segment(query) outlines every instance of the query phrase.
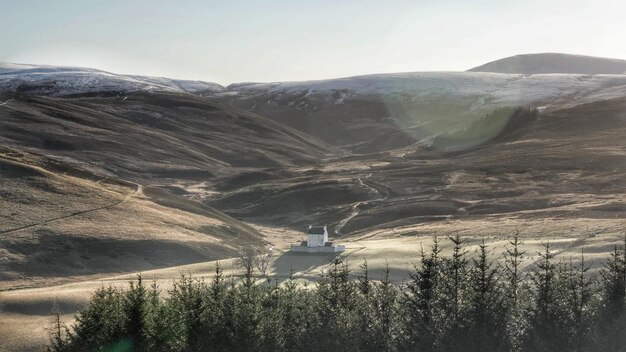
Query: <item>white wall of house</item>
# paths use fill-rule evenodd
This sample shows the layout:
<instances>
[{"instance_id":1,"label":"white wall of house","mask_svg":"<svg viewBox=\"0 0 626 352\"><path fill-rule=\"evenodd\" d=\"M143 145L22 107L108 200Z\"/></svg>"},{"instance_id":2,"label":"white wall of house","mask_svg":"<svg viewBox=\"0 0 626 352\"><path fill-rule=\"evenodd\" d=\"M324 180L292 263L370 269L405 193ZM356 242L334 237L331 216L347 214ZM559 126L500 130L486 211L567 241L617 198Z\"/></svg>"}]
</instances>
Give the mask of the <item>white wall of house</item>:
<instances>
[{"instance_id":1,"label":"white wall of house","mask_svg":"<svg viewBox=\"0 0 626 352\"><path fill-rule=\"evenodd\" d=\"M328 232L325 226L324 229L324 233L322 234L308 234L307 237L308 237L307 244L308 247L322 247L326 244L325 243L329 241L328 236Z\"/></svg>"},{"instance_id":2,"label":"white wall of house","mask_svg":"<svg viewBox=\"0 0 626 352\"><path fill-rule=\"evenodd\" d=\"M327 240L327 235L321 235L309 234L307 243L308 247L319 247L324 246L324 245Z\"/></svg>"}]
</instances>

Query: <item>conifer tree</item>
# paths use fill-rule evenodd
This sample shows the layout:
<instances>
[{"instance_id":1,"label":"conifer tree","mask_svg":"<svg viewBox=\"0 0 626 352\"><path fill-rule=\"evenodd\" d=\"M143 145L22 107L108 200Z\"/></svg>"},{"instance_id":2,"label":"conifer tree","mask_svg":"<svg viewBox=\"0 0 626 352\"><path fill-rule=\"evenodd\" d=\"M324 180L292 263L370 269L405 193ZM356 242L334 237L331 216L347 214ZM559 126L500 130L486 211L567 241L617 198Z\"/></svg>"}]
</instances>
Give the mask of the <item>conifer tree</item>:
<instances>
[{"instance_id":1,"label":"conifer tree","mask_svg":"<svg viewBox=\"0 0 626 352\"><path fill-rule=\"evenodd\" d=\"M359 276L359 289L362 294L367 297L369 294L371 287L371 281L370 283L368 268L367 259L364 259L364 261L362 265L361 264L362 274L363 275Z\"/></svg>"},{"instance_id":2,"label":"conifer tree","mask_svg":"<svg viewBox=\"0 0 626 352\"><path fill-rule=\"evenodd\" d=\"M171 297L170 302L173 306L175 310L181 314L187 350L195 350L203 346L206 340L205 327L203 323L203 318L206 306L204 300L206 289L204 281L196 279L189 275L181 274L181 278L174 283L172 291L170 293Z\"/></svg>"},{"instance_id":3,"label":"conifer tree","mask_svg":"<svg viewBox=\"0 0 626 352\"><path fill-rule=\"evenodd\" d=\"M199 339L193 339L204 346L213 346L213 350L218 351L226 351L229 347L232 340L231 325L231 316L233 308L233 302L229 299L228 286L219 262L217 262L214 271L214 275L207 289L200 292L207 292L202 301L202 308L200 318L200 325L203 336Z\"/></svg>"},{"instance_id":4,"label":"conifer tree","mask_svg":"<svg viewBox=\"0 0 626 352\"><path fill-rule=\"evenodd\" d=\"M403 338L402 349L407 350L434 351L435 343L437 339L437 332L435 328L437 298L439 294L438 289L439 285L441 260L440 256L441 250L437 236L433 236L433 244L429 253L427 253L421 248L421 265L416 265L410 275L409 281L407 285L404 300L404 307L407 313L404 324L405 335Z\"/></svg>"},{"instance_id":5,"label":"conifer tree","mask_svg":"<svg viewBox=\"0 0 626 352\"><path fill-rule=\"evenodd\" d=\"M526 341L526 349L533 351L552 351L556 352L563 351L568 351L569 345L568 333L570 321L564 304L565 287L562 273L554 262L554 255L551 244L547 241L544 245L544 251L539 253L539 259L536 264L536 270L532 272L531 278L534 291L534 300L532 309L529 313L529 329Z\"/></svg>"},{"instance_id":6,"label":"conifer tree","mask_svg":"<svg viewBox=\"0 0 626 352\"><path fill-rule=\"evenodd\" d=\"M443 261L443 275L441 279L440 291L438 294L440 302L440 316L437 322L437 329L440 333L437 345L441 351L457 351L465 346L469 325L469 307L467 303L468 287L468 261L466 257L466 252L464 248L464 240L457 234L448 238L453 244L451 256Z\"/></svg>"},{"instance_id":7,"label":"conifer tree","mask_svg":"<svg viewBox=\"0 0 626 352\"><path fill-rule=\"evenodd\" d=\"M232 317L233 319L233 325L232 330L236 337L232 344L232 351L253 351L257 349L257 344L259 340L257 336L259 324L261 317L260 304L261 292L259 288L256 284L256 280L253 275L254 266L242 263L245 270L244 277L241 285L235 289L236 293L233 306L234 313Z\"/></svg>"},{"instance_id":8,"label":"conifer tree","mask_svg":"<svg viewBox=\"0 0 626 352\"><path fill-rule=\"evenodd\" d=\"M510 348L507 337L506 320L508 314L506 305L503 298L504 291L499 281L499 273L497 268L492 265L488 258L487 246L483 238L478 248L476 256L473 260L473 266L470 272L470 300L469 304L470 316L468 340L465 346L465 351L508 351Z\"/></svg>"},{"instance_id":9,"label":"conifer tree","mask_svg":"<svg viewBox=\"0 0 626 352\"><path fill-rule=\"evenodd\" d=\"M523 244L519 237L519 231L516 231L511 239L509 240L508 245L505 250L504 256L503 277L506 282L506 293L510 298L513 309L517 309L519 299L520 289L522 279L520 273L520 266L524 260L525 251L521 250L520 248Z\"/></svg>"},{"instance_id":10,"label":"conifer tree","mask_svg":"<svg viewBox=\"0 0 626 352\"><path fill-rule=\"evenodd\" d=\"M522 298L527 297L528 289L527 285L524 285L520 267L525 259L525 252L520 248L523 244L519 237L519 230L515 232L505 248L501 274L504 287L504 293L507 298L506 303L508 316L507 323L508 343L512 351L519 351L521 348L521 341L525 332L526 326L525 316L523 312L524 305L530 303L526 300L525 302Z\"/></svg>"},{"instance_id":11,"label":"conifer tree","mask_svg":"<svg viewBox=\"0 0 626 352\"><path fill-rule=\"evenodd\" d=\"M69 331L67 327L63 323L61 319L61 311L59 305L57 301L55 301L51 310L53 317L53 326L51 330L50 344L47 348L48 352L64 351L68 349L69 345Z\"/></svg>"},{"instance_id":12,"label":"conifer tree","mask_svg":"<svg viewBox=\"0 0 626 352\"><path fill-rule=\"evenodd\" d=\"M582 249L578 264L574 264L571 258L567 265L566 278L566 302L571 321L570 344L572 351L588 351L590 346L585 346L589 340L591 331L590 306L593 297L593 293L592 281L588 273L590 267L586 264L583 250Z\"/></svg>"},{"instance_id":13,"label":"conifer tree","mask_svg":"<svg viewBox=\"0 0 626 352\"><path fill-rule=\"evenodd\" d=\"M126 323L125 330L128 337L132 342L134 351L150 351L151 349L149 332L151 328L150 325L153 312L149 298L149 293L145 286L141 275L138 275L136 282L131 280L129 289L124 292L123 305Z\"/></svg>"},{"instance_id":14,"label":"conifer tree","mask_svg":"<svg viewBox=\"0 0 626 352\"><path fill-rule=\"evenodd\" d=\"M618 351L626 346L626 235L624 241L624 247L615 246L613 250L601 271L602 300L597 315L597 322L596 339L599 345L598 350L607 350Z\"/></svg>"},{"instance_id":15,"label":"conifer tree","mask_svg":"<svg viewBox=\"0 0 626 352\"><path fill-rule=\"evenodd\" d=\"M81 310L76 317L76 321L73 326L73 330L69 335L69 340L66 351L102 350L113 345L119 345L132 346L132 341L128 340L126 330L125 317L123 307L123 296L121 291L111 287L104 287L96 290L88 306Z\"/></svg>"},{"instance_id":16,"label":"conifer tree","mask_svg":"<svg viewBox=\"0 0 626 352\"><path fill-rule=\"evenodd\" d=\"M288 279L284 282L279 291L280 297L280 310L282 317L282 329L284 332L284 350L287 352L296 352L301 351L302 344L307 344L308 339L307 335L311 332L313 326L316 326L314 319L313 305L312 301L315 294L308 290L301 290L293 275L293 268Z\"/></svg>"},{"instance_id":17,"label":"conifer tree","mask_svg":"<svg viewBox=\"0 0 626 352\"><path fill-rule=\"evenodd\" d=\"M370 281L367 261L366 258L360 267L362 270L358 278L358 294L356 298L359 300L356 317L358 326L359 342L359 351L372 351L379 337L375 328L376 322L375 311L376 299L374 296L375 285Z\"/></svg>"},{"instance_id":18,"label":"conifer tree","mask_svg":"<svg viewBox=\"0 0 626 352\"><path fill-rule=\"evenodd\" d=\"M369 349L363 350L389 352L397 351L400 332L401 334L398 318L400 314L398 304L398 291L396 286L391 283L389 265L386 264L382 279L380 283L374 286L373 304L369 306L372 311L370 323L372 332L367 336L371 336L370 342L368 342Z\"/></svg>"}]
</instances>

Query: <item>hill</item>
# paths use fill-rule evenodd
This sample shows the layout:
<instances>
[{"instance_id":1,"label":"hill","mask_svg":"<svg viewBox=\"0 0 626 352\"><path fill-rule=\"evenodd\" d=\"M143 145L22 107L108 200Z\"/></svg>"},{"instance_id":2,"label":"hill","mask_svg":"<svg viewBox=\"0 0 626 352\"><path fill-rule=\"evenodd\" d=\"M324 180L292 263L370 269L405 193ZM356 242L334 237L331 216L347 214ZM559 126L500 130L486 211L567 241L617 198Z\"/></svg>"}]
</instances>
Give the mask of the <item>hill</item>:
<instances>
[{"instance_id":1,"label":"hill","mask_svg":"<svg viewBox=\"0 0 626 352\"><path fill-rule=\"evenodd\" d=\"M382 152L421 143L426 145L435 136L469 124L497 108L523 106L547 108L568 106L601 100L626 96L626 75L543 74L539 75L503 74L476 72L419 72L411 73L371 75L319 81L242 84L228 86L228 94L223 92L211 94L211 98L264 116L337 146L359 154Z\"/></svg>"},{"instance_id":2,"label":"hill","mask_svg":"<svg viewBox=\"0 0 626 352\"><path fill-rule=\"evenodd\" d=\"M117 74L90 68L59 66L18 64L10 63L0 63L0 89L40 95L51 95L56 96L93 93L102 94L106 93L113 94L138 91L153 91L163 90L173 92L194 92L221 91L225 88L218 84L209 82L171 79L167 78Z\"/></svg>"},{"instance_id":3,"label":"hill","mask_svg":"<svg viewBox=\"0 0 626 352\"><path fill-rule=\"evenodd\" d=\"M258 114L256 118L278 122L283 127L289 127L315 139L312 145L325 146L321 141L357 153L369 153L391 150L430 140L440 133L448 133L450 126L469 123L496 108L522 106L547 107L577 104L620 97L626 95L626 75L588 74L587 68L580 73L562 74L549 73L529 75L524 71L509 73L475 72L422 72L368 75L315 81L259 83L238 83L223 87L212 83L114 74L93 69L66 67L1 64L0 69L0 88L40 96L74 98L105 98L120 105L122 100L139 96L146 97L156 94L154 98L168 96L170 103L180 99L198 102L205 98L222 104L221 109L233 108ZM598 67L602 62L607 67L622 67L623 61L558 54L536 54L501 60L504 64L521 60L534 67L560 67L566 71L571 67L589 63L588 68ZM620 69L593 72L622 73ZM545 72L562 72L546 68Z\"/></svg>"},{"instance_id":4,"label":"hill","mask_svg":"<svg viewBox=\"0 0 626 352\"><path fill-rule=\"evenodd\" d=\"M615 59L587 56L556 53L540 53L538 54L530 54L518 55L493 61L477 67L467 70L470 72L488 72L518 74L544 74L553 73L576 74L626 74L626 60Z\"/></svg>"},{"instance_id":5,"label":"hill","mask_svg":"<svg viewBox=\"0 0 626 352\"><path fill-rule=\"evenodd\" d=\"M330 151L320 141L263 117L222 105L191 94L161 91L149 93L137 92L122 96L107 97L77 96L70 98L52 98L22 94L4 93L5 102L0 111L0 137L5 145L17 146L73 162L98 174L142 181L172 177L179 180L202 180L212 176L230 172L239 167L277 167L312 163Z\"/></svg>"},{"instance_id":6,"label":"hill","mask_svg":"<svg viewBox=\"0 0 626 352\"><path fill-rule=\"evenodd\" d=\"M195 95L168 91L138 92L122 96L93 96L85 94L62 98L10 92L0 93L0 139L1 209L0 250L3 255L0 289L57 282L86 276L143 270L228 257L236 254L242 247L263 245L262 236L253 228L195 200L212 192L208 185L213 178L233 176L251 168L282 168L316 164L323 156L332 152L320 141L260 116L216 103Z\"/></svg>"},{"instance_id":7,"label":"hill","mask_svg":"<svg viewBox=\"0 0 626 352\"><path fill-rule=\"evenodd\" d=\"M236 217L297 228L308 223L323 222L333 226L338 233L370 233L376 229L410 229L441 222L443 227L456 223L461 227L475 221L486 221L500 224L531 223L545 219L574 220L593 219L596 225L616 226L624 215L624 182L622 176L626 171L622 161L625 150L621 142L626 129L623 112L626 107L626 98L546 111L528 119L513 114L503 116L502 130L474 141L473 147L458 151L437 150L419 144L382 153L339 158L327 161L322 169L278 174L258 180L253 184L221 190L206 202ZM482 222L484 232L491 225ZM468 138L475 136L470 128ZM274 209L282 209L276 217Z\"/></svg>"},{"instance_id":8,"label":"hill","mask_svg":"<svg viewBox=\"0 0 626 352\"><path fill-rule=\"evenodd\" d=\"M60 161L31 153L2 147L0 151L1 198L0 203L0 252L3 258L0 264L0 290L4 289L72 281L119 272L139 271L175 265L225 258L234 255L242 246L262 245L261 236L256 230L211 208L153 188L113 178L99 176Z\"/></svg>"}]
</instances>

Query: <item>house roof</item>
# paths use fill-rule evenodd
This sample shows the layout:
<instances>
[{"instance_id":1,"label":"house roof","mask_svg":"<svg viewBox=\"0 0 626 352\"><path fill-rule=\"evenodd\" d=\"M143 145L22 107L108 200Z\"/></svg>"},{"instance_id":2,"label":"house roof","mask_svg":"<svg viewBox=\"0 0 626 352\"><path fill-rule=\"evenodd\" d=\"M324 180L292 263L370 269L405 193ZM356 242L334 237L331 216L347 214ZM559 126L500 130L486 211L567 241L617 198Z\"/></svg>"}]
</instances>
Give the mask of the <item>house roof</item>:
<instances>
[{"instance_id":1,"label":"house roof","mask_svg":"<svg viewBox=\"0 0 626 352\"><path fill-rule=\"evenodd\" d=\"M325 226L310 226L308 230L307 234L322 235L325 233Z\"/></svg>"}]
</instances>

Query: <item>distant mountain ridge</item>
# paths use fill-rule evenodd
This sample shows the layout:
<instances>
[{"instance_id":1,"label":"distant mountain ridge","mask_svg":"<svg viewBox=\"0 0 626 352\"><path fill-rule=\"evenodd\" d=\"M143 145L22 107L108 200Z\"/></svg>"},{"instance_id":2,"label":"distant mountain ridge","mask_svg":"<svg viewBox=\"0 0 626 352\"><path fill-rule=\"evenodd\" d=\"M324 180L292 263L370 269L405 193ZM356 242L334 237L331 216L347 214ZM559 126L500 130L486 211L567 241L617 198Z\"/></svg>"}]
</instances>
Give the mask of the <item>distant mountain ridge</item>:
<instances>
[{"instance_id":1,"label":"distant mountain ridge","mask_svg":"<svg viewBox=\"0 0 626 352\"><path fill-rule=\"evenodd\" d=\"M536 54L527 54L517 55L493 61L468 70L470 72L486 72L516 74L549 74L553 73L576 74L626 74L626 60L625 60L579 55L575 55L558 53L540 53Z\"/></svg>"},{"instance_id":2,"label":"distant mountain ridge","mask_svg":"<svg viewBox=\"0 0 626 352\"><path fill-rule=\"evenodd\" d=\"M219 92L226 89L222 86L216 83L193 80L183 80L159 77L116 74L101 70L89 68L64 66L37 65L6 63L0 63L0 89L30 93L36 95L49 95L53 96L109 92L124 93L140 91L150 91L157 90L161 91L194 93Z\"/></svg>"},{"instance_id":3,"label":"distant mountain ridge","mask_svg":"<svg viewBox=\"0 0 626 352\"><path fill-rule=\"evenodd\" d=\"M122 104L131 103L132 99L125 101L132 93L154 95L160 93L181 95L176 101L196 98L181 96L189 95L258 114L285 126L327 143L358 152L376 152L407 146L419 141L427 143L429 139L449 127L465 123L499 107L530 106L546 108L626 97L626 74L552 73L540 74L481 72L413 72L389 74L374 74L323 80L261 83L234 83L225 87L215 83L117 74L86 68L8 64L0 63L0 90L6 90L8 100L13 92L29 95L72 98L105 97L122 100ZM583 72L598 71L599 62L619 63L623 61L559 54L529 55L535 59L506 59L498 64L501 70L532 72L549 69L551 60L573 62L578 64L567 66L572 70L582 65L580 60L592 63Z\"/></svg>"},{"instance_id":4,"label":"distant mountain ridge","mask_svg":"<svg viewBox=\"0 0 626 352\"><path fill-rule=\"evenodd\" d=\"M459 88L466 94L484 94L521 77L496 77L493 73L516 75L542 74L605 75L626 75L626 60L557 53L538 53L517 55L493 61L463 72L410 72L390 74L374 74L323 80L280 82L243 82L231 84L225 87L216 83L197 80L184 80L168 78L118 74L91 68L61 66L0 63L0 89L47 96L62 96L86 94L125 93L141 91L158 91L181 92L222 98L273 91L290 92L322 92L347 91L362 95L376 95L409 92L423 94L432 94L451 93L457 96ZM562 80L558 78L547 78L551 80Z\"/></svg>"}]
</instances>

